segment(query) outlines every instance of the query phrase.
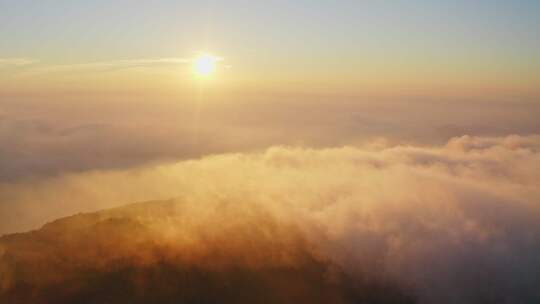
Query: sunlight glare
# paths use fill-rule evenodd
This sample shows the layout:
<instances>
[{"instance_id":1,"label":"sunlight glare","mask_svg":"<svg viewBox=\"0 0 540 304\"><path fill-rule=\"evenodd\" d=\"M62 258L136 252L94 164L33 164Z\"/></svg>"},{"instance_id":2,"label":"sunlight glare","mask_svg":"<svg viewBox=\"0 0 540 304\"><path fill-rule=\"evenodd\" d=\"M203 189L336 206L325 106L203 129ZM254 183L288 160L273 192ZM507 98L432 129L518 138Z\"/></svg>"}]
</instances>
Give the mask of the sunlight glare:
<instances>
[{"instance_id":1,"label":"sunlight glare","mask_svg":"<svg viewBox=\"0 0 540 304\"><path fill-rule=\"evenodd\" d=\"M218 60L218 58L214 56L207 54L201 54L194 60L193 65L194 70L195 74L202 77L206 77L210 75L215 69L216 63Z\"/></svg>"}]
</instances>

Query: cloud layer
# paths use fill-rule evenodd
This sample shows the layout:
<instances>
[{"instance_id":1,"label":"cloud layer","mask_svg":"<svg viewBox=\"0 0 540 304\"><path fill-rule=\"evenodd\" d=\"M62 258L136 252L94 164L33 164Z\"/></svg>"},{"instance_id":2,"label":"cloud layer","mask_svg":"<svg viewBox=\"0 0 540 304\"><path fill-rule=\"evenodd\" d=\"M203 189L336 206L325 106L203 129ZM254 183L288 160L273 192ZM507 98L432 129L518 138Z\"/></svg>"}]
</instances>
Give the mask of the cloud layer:
<instances>
[{"instance_id":1,"label":"cloud layer","mask_svg":"<svg viewBox=\"0 0 540 304\"><path fill-rule=\"evenodd\" d=\"M89 98L61 99L55 101L31 100L6 100L0 102L0 182L56 175L68 172L128 168L171 159L178 160L225 152L248 152L278 145L300 145L310 147L327 147L361 144L383 136L390 143L431 144L444 144L449 138L466 134L486 136L504 136L508 134L539 134L540 128L537 118L540 114L540 105L512 103L429 102L425 101L405 102L377 101L362 102L357 100L328 101L324 99L306 101L305 97L296 100L288 98L278 102L273 98L235 98L231 100L217 99L211 96L189 96L185 98L161 100L155 98L119 100Z\"/></svg>"},{"instance_id":2,"label":"cloud layer","mask_svg":"<svg viewBox=\"0 0 540 304\"><path fill-rule=\"evenodd\" d=\"M29 65L37 62L37 61L32 59L26 58L0 58L0 67L12 66L16 66L16 67Z\"/></svg>"},{"instance_id":3,"label":"cloud layer","mask_svg":"<svg viewBox=\"0 0 540 304\"><path fill-rule=\"evenodd\" d=\"M255 224L263 215L272 217L280 227L293 227L306 242L317 245L315 251L351 274L384 274L412 291L425 303L476 303L481 300L509 303L540 300L537 273L540 261L540 136L514 136L503 137L455 137L442 146L393 145L380 141L356 147L315 149L284 147L273 147L262 153L244 153L217 155L194 160L130 170L75 174L30 183L5 185L0 191L3 200L15 202L17 207L0 212L4 217L2 230L29 228L49 219L83 210L93 210L128 202L176 197L183 202L182 223L191 222L194 235L226 232L230 235L235 233L235 224L240 218ZM156 223L159 232L171 225L157 219ZM278 239L284 236L279 234L269 236Z\"/></svg>"}]
</instances>

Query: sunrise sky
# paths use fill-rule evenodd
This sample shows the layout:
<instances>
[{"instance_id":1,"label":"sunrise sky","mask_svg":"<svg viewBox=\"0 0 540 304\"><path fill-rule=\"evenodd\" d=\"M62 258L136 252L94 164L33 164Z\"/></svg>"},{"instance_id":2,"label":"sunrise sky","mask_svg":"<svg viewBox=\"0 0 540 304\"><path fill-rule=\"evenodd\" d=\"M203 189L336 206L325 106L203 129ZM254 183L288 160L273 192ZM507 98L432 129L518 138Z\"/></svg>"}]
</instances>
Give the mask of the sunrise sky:
<instances>
[{"instance_id":1,"label":"sunrise sky","mask_svg":"<svg viewBox=\"0 0 540 304\"><path fill-rule=\"evenodd\" d=\"M208 52L222 58L212 80L212 90L221 92L219 96L265 94L331 94L345 96L391 96L468 97L525 101L534 101L539 96L540 80L540 4L536 1L237 1L155 1L147 2L117 1L0 1L0 94L5 98L40 96L120 95L128 97L185 95L191 93L194 81L189 62L201 52Z\"/></svg>"},{"instance_id":2,"label":"sunrise sky","mask_svg":"<svg viewBox=\"0 0 540 304\"><path fill-rule=\"evenodd\" d=\"M0 0L0 303L132 303L136 304L209 303L418 304L540 303L540 0L394 0L230 0L141 1L125 0Z\"/></svg>"},{"instance_id":3,"label":"sunrise sky","mask_svg":"<svg viewBox=\"0 0 540 304\"><path fill-rule=\"evenodd\" d=\"M242 153L259 152L274 146L296 146L320 148L381 142L386 144L441 145L458 136L486 136L533 135L540 132L540 3L535 1L146 1L0 1L0 59L0 183L25 185L28 180L43 180L96 170L126 170L227 152ZM7 203L12 197L0 192L4 196L3 215L21 214L17 221L0 223L0 233L34 227L55 216L83 210L96 210L97 206L56 206L50 215L34 212L32 198L23 203Z\"/></svg>"}]
</instances>

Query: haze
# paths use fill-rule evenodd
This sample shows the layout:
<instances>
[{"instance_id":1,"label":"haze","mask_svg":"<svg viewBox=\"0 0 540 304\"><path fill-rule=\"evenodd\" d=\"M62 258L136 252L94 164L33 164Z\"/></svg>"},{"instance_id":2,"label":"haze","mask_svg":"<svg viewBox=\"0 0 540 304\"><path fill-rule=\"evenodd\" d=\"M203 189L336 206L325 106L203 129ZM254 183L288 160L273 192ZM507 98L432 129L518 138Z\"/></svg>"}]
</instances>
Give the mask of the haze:
<instances>
[{"instance_id":1,"label":"haze","mask_svg":"<svg viewBox=\"0 0 540 304\"><path fill-rule=\"evenodd\" d=\"M273 303L539 303L540 233L540 7L539 1L195 1L0 1L0 237L0 302L12 303L201 303L257 303L266 299ZM205 291L212 290L216 297L208 298Z\"/></svg>"}]
</instances>

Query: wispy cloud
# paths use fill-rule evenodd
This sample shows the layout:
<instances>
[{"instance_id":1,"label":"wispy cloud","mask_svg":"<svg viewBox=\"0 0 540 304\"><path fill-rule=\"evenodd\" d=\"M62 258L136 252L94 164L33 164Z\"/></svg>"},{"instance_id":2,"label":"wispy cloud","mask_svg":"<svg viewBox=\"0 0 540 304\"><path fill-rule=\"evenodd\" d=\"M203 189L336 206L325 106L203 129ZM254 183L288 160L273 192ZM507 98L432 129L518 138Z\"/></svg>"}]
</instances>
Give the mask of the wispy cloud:
<instances>
[{"instance_id":1,"label":"wispy cloud","mask_svg":"<svg viewBox=\"0 0 540 304\"><path fill-rule=\"evenodd\" d=\"M11 66L24 66L33 64L37 62L37 60L26 58L0 58L0 67Z\"/></svg>"},{"instance_id":2,"label":"wispy cloud","mask_svg":"<svg viewBox=\"0 0 540 304\"><path fill-rule=\"evenodd\" d=\"M71 64L61 65L52 65L48 68L55 69L90 69L115 68L113 69L124 68L144 67L153 66L165 66L170 65L185 64L191 62L191 59L185 58L170 57L168 58L151 58L133 59L119 60L105 61L82 63Z\"/></svg>"},{"instance_id":3,"label":"wispy cloud","mask_svg":"<svg viewBox=\"0 0 540 304\"><path fill-rule=\"evenodd\" d=\"M163 67L185 64L192 62L190 58L167 57L165 58L142 58L134 59L116 60L102 61L78 63L66 64L43 64L37 65L24 71L30 74L52 73L67 72L86 72L99 71L116 70L146 67L144 68Z\"/></svg>"}]
</instances>

